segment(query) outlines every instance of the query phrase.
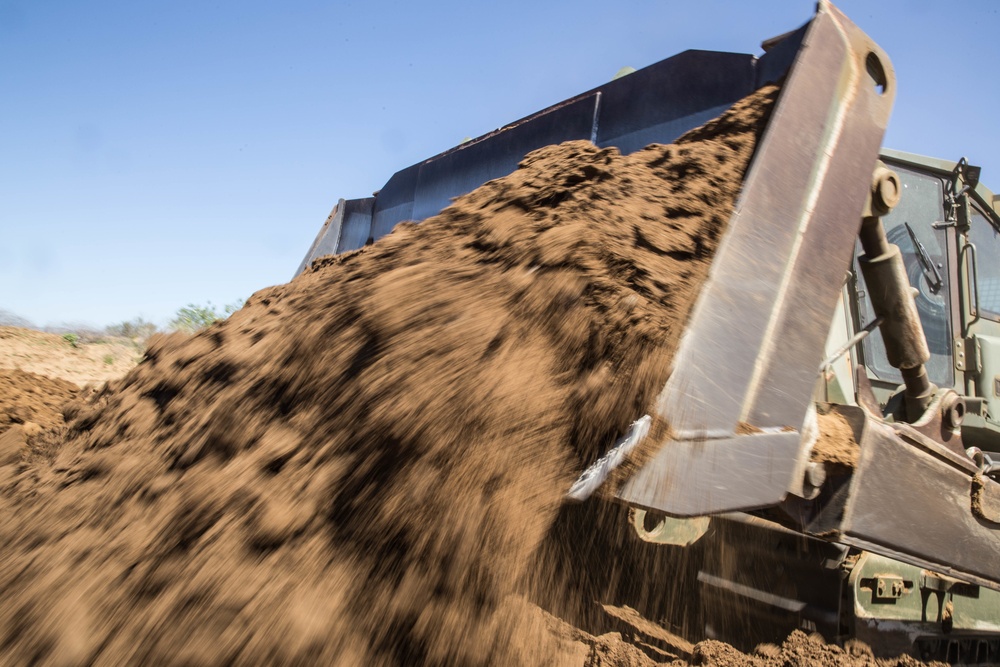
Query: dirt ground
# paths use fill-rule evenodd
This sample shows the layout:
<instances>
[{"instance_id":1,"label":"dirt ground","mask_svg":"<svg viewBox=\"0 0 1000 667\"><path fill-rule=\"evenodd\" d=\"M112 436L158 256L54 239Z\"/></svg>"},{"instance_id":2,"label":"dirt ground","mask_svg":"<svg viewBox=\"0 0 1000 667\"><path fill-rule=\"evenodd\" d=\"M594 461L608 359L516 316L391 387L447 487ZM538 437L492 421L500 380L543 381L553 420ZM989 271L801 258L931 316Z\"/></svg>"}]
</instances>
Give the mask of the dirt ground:
<instances>
[{"instance_id":1,"label":"dirt ground","mask_svg":"<svg viewBox=\"0 0 1000 667\"><path fill-rule=\"evenodd\" d=\"M154 337L138 367L100 389L80 394L40 373L8 372L9 415L0 433L0 660L12 664L116 664L557 665L589 667L668 665L917 665L912 659L878 660L861 644L842 649L801 633L748 655L717 641L687 642L662 623L656 604L684 613L689 602L674 565L632 539L620 506L598 498L570 505L564 495L582 470L599 458L636 417L650 411L739 191L739 185L777 91L766 88L670 146L653 146L628 156L577 141L530 153L513 175L492 181L420 225L405 223L370 248L322 261L290 283L257 292L234 316L196 335Z\"/></svg>"},{"instance_id":2,"label":"dirt ground","mask_svg":"<svg viewBox=\"0 0 1000 667\"><path fill-rule=\"evenodd\" d=\"M21 370L49 377L59 378L82 387L89 384L98 385L123 377L142 357L142 347L131 340L120 338L105 338L91 342L71 342L59 335L15 327L0 327L0 369Z\"/></svg>"}]
</instances>

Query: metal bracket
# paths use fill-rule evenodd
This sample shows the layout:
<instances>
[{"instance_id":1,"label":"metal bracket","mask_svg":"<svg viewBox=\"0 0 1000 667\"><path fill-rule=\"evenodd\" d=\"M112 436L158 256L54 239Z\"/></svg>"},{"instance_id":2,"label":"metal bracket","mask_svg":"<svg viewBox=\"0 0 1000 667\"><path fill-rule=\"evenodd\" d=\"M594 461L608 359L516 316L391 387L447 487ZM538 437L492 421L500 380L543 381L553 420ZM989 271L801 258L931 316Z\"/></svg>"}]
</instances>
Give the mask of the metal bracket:
<instances>
[{"instance_id":1,"label":"metal bracket","mask_svg":"<svg viewBox=\"0 0 1000 667\"><path fill-rule=\"evenodd\" d=\"M902 578L897 576L879 576L875 578L874 597L879 600L899 599L912 588L912 582L906 581Z\"/></svg>"},{"instance_id":2,"label":"metal bracket","mask_svg":"<svg viewBox=\"0 0 1000 667\"><path fill-rule=\"evenodd\" d=\"M981 344L978 338L974 335L967 338L954 340L954 350L955 366L957 370L976 374L981 373L983 368L982 361Z\"/></svg>"}]
</instances>

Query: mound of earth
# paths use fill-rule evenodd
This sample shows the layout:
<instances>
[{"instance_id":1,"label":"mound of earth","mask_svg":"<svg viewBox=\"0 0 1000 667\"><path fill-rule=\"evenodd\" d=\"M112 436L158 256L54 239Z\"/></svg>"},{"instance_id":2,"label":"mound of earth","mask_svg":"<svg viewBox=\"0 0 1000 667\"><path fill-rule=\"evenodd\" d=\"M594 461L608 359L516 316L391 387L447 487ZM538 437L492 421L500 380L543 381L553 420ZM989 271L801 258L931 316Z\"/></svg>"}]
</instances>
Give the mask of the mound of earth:
<instances>
[{"instance_id":1,"label":"mound of earth","mask_svg":"<svg viewBox=\"0 0 1000 667\"><path fill-rule=\"evenodd\" d=\"M8 370L0 369L0 434L14 424L33 423L46 430L56 429L64 425L62 409L65 404L76 398L80 391L76 385L61 379L47 377L19 370Z\"/></svg>"},{"instance_id":2,"label":"mound of earth","mask_svg":"<svg viewBox=\"0 0 1000 667\"><path fill-rule=\"evenodd\" d=\"M670 146L651 146L629 156L578 141L529 153L515 173L486 184L420 225L404 223L385 239L356 253L323 260L289 284L258 292L233 317L193 337L176 335L152 340L139 367L89 400L68 409L69 435L52 459L9 470L0 480L0 591L0 662L86 664L410 664L639 665L684 659L719 660L711 644L657 655L615 633L592 635L545 613L527 600L544 600L551 609L580 593L564 590L561 555L549 544L571 482L639 416L648 412L668 374L669 362L738 194L742 176L777 91L767 87ZM579 507L598 513L610 505L593 500ZM615 570L615 560L590 565Z\"/></svg>"},{"instance_id":3,"label":"mound of earth","mask_svg":"<svg viewBox=\"0 0 1000 667\"><path fill-rule=\"evenodd\" d=\"M0 480L10 479L17 476L17 471L48 462L61 443L65 428L63 412L67 405L79 397L80 389L75 385L60 379L46 377L17 370L0 370Z\"/></svg>"}]
</instances>

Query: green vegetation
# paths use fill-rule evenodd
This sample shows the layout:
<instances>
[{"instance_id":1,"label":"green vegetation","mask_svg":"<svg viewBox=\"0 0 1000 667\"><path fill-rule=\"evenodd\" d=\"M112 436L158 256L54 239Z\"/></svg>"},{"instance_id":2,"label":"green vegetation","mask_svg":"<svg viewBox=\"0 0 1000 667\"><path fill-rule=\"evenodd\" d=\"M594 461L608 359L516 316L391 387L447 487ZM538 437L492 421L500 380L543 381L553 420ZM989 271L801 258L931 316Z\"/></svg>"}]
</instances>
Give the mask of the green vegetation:
<instances>
[{"instance_id":1,"label":"green vegetation","mask_svg":"<svg viewBox=\"0 0 1000 667\"><path fill-rule=\"evenodd\" d=\"M221 314L210 300L206 305L190 304L178 310L176 317L168 325L169 330L193 333L207 327L216 322L224 319L241 308L244 302L241 298L234 302L223 307Z\"/></svg>"},{"instance_id":2,"label":"green vegetation","mask_svg":"<svg viewBox=\"0 0 1000 667\"><path fill-rule=\"evenodd\" d=\"M141 317L138 317L131 320L107 326L105 330L106 334L111 336L128 338L134 341L144 341L157 332L157 326Z\"/></svg>"},{"instance_id":3,"label":"green vegetation","mask_svg":"<svg viewBox=\"0 0 1000 667\"><path fill-rule=\"evenodd\" d=\"M113 365L115 360L113 355L107 354L109 355L104 355L103 360L106 365Z\"/></svg>"},{"instance_id":4,"label":"green vegetation","mask_svg":"<svg viewBox=\"0 0 1000 667\"><path fill-rule=\"evenodd\" d=\"M95 330L84 324L63 324L38 328L26 320L8 311L0 309L0 326L11 326L48 332L58 335L71 346L78 349L84 344L110 342L115 339L125 338L131 340L137 349L142 350L150 336L162 330L155 323L148 321L141 316L106 326L103 330ZM166 331L196 332L226 318L244 306L244 299L238 299L219 308L210 301L203 305L192 303L179 309L166 327ZM109 355L103 358L108 365L112 365L114 361Z\"/></svg>"}]
</instances>

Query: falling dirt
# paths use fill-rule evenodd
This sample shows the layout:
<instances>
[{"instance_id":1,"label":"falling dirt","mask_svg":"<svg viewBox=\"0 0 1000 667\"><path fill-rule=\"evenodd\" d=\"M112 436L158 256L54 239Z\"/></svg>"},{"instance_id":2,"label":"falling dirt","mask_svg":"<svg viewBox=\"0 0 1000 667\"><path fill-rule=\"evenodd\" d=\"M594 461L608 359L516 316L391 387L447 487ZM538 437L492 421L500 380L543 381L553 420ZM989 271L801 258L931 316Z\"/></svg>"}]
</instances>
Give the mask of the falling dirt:
<instances>
[{"instance_id":1,"label":"falling dirt","mask_svg":"<svg viewBox=\"0 0 1000 667\"><path fill-rule=\"evenodd\" d=\"M0 469L0 592L0 662L57 664L642 665L692 659L708 664L744 664L711 643L679 648L626 611L597 610L616 630L594 634L538 607L575 614L590 588L567 592L568 542L556 538L579 516L593 516L595 536L618 515L598 501L567 507L562 497L580 471L603 453L636 417L647 412L669 371L669 360L731 210L755 140L777 92L769 87L670 146L653 146L628 156L579 141L531 152L512 175L486 184L420 225L405 223L379 242L356 253L324 260L287 285L260 291L233 317L193 337L177 335L150 340L144 361L122 380L66 410L69 436L52 458ZM670 571L635 572L596 561L590 571L618 571L616 581L670 580Z\"/></svg>"}]
</instances>

